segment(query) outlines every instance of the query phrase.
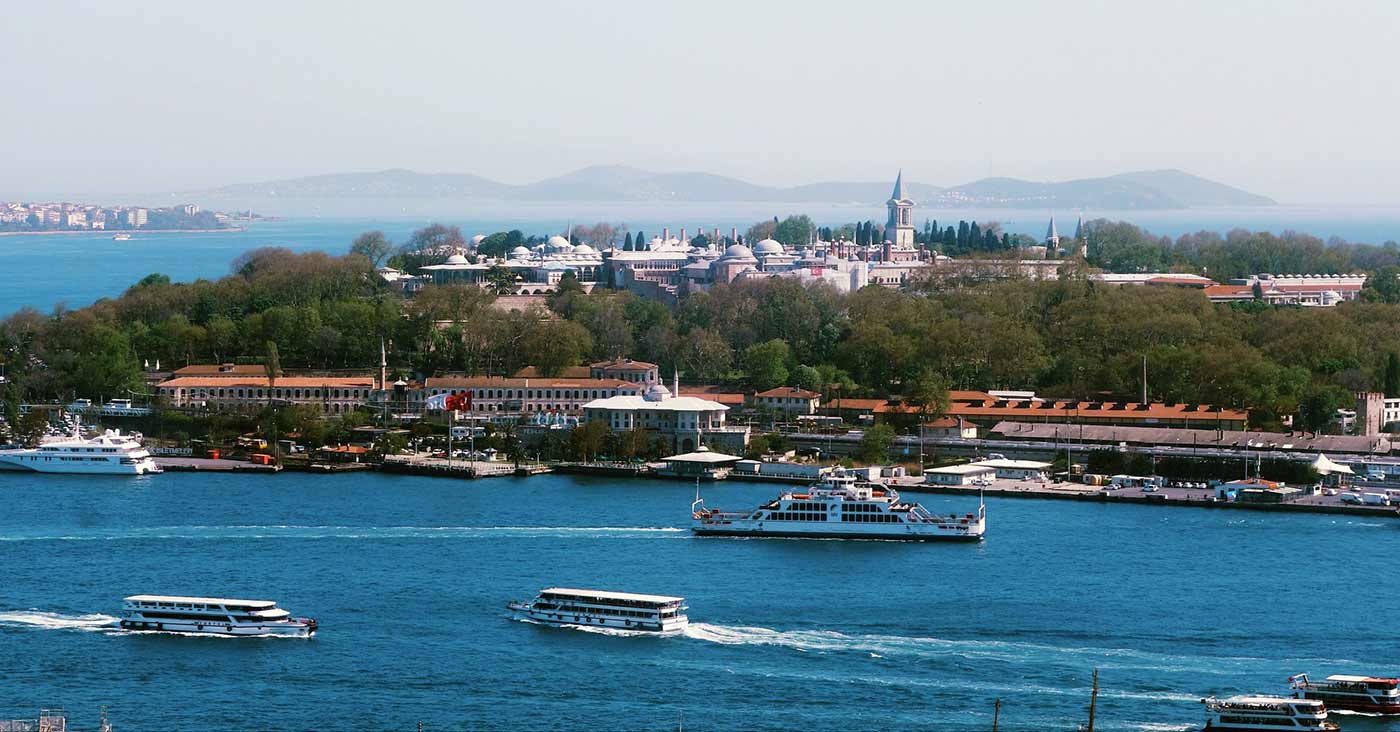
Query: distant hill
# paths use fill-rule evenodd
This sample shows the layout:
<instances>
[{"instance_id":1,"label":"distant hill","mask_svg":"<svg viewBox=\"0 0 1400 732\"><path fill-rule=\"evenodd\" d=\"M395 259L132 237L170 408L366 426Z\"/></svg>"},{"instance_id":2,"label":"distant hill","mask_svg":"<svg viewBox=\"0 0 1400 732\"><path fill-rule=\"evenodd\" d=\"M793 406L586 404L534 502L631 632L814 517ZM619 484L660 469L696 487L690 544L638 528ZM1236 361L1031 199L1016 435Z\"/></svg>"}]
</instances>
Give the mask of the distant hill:
<instances>
[{"instance_id":1,"label":"distant hill","mask_svg":"<svg viewBox=\"0 0 1400 732\"><path fill-rule=\"evenodd\" d=\"M331 198L490 198L503 196L512 186L469 174L445 173L421 173L400 168L383 171L324 175L257 183L231 185L192 194L209 197Z\"/></svg>"},{"instance_id":2,"label":"distant hill","mask_svg":"<svg viewBox=\"0 0 1400 732\"><path fill-rule=\"evenodd\" d=\"M1131 172L1107 177L1054 182L1034 182L1008 178L988 178L941 191L924 203L939 207L963 206L1056 209L1079 208L1102 209L1176 209L1217 206L1255 206L1276 204L1271 199L1176 170Z\"/></svg>"},{"instance_id":3,"label":"distant hill","mask_svg":"<svg viewBox=\"0 0 1400 732\"><path fill-rule=\"evenodd\" d=\"M823 182L790 187L766 186L704 172L661 173L623 166L594 166L533 183L512 185L469 174L440 173L431 174L399 169L371 172L327 175L229 186L180 194L202 200L265 198L288 199L472 199L556 201L772 202L878 204L889 196L891 182ZM920 183L906 183L906 194L922 205L936 208L1135 209L1174 209L1211 206L1250 206L1275 204L1271 199L1176 170L1128 172L1108 177L1054 182L1037 182L1008 178L988 178L949 188Z\"/></svg>"}]
</instances>

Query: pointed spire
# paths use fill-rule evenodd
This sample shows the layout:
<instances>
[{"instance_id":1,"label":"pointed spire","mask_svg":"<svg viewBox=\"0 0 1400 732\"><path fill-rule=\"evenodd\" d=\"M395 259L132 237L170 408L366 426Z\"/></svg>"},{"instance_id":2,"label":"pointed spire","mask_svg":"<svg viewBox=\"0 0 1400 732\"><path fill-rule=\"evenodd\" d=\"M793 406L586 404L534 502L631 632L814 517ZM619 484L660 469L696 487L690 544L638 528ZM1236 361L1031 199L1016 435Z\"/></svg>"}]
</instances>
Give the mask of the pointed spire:
<instances>
[{"instance_id":1,"label":"pointed spire","mask_svg":"<svg viewBox=\"0 0 1400 732\"><path fill-rule=\"evenodd\" d=\"M1059 239L1056 229L1055 221L1053 215L1051 215L1045 241L1048 243L1058 243Z\"/></svg>"},{"instance_id":2,"label":"pointed spire","mask_svg":"<svg viewBox=\"0 0 1400 732\"><path fill-rule=\"evenodd\" d=\"M904 190L902 184L902 169L900 169L897 175L892 194L891 199L896 201L905 200Z\"/></svg>"}]
</instances>

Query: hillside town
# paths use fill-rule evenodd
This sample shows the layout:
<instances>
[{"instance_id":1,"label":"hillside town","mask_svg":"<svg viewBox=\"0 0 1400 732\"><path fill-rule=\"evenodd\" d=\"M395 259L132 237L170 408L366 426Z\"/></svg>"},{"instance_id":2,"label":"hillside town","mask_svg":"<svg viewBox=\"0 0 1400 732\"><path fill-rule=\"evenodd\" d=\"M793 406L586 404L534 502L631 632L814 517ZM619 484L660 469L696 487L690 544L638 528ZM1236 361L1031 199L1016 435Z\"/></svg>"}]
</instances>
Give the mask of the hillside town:
<instances>
[{"instance_id":1,"label":"hillside town","mask_svg":"<svg viewBox=\"0 0 1400 732\"><path fill-rule=\"evenodd\" d=\"M0 232L36 232L181 229L226 228L233 217L227 213L206 211L192 203L163 207L108 205L68 202L0 202Z\"/></svg>"}]
</instances>

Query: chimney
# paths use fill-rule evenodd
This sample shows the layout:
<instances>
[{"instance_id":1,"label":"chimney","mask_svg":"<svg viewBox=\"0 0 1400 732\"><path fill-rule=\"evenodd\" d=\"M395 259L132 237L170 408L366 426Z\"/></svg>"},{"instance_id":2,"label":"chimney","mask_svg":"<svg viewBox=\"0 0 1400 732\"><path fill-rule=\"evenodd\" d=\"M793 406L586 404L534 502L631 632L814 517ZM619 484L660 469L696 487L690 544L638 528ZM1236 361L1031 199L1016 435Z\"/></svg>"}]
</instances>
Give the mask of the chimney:
<instances>
[{"instance_id":1,"label":"chimney","mask_svg":"<svg viewBox=\"0 0 1400 732\"><path fill-rule=\"evenodd\" d=\"M683 227L680 231L680 241L683 245L687 240L686 233L686 229Z\"/></svg>"},{"instance_id":2,"label":"chimney","mask_svg":"<svg viewBox=\"0 0 1400 732\"><path fill-rule=\"evenodd\" d=\"M663 228L663 233L662 237L663 243L670 241L669 232L669 227Z\"/></svg>"},{"instance_id":3,"label":"chimney","mask_svg":"<svg viewBox=\"0 0 1400 732\"><path fill-rule=\"evenodd\" d=\"M731 227L731 243L737 242L737 227Z\"/></svg>"}]
</instances>

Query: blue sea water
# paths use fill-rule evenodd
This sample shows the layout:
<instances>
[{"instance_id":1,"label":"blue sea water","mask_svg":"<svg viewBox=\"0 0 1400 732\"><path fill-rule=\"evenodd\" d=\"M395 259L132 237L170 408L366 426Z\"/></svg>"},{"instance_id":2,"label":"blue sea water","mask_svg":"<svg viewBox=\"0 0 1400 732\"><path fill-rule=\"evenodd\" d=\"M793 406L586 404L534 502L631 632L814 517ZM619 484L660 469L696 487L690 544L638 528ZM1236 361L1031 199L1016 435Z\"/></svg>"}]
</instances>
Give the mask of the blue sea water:
<instances>
[{"instance_id":1,"label":"blue sea water","mask_svg":"<svg viewBox=\"0 0 1400 732\"><path fill-rule=\"evenodd\" d=\"M978 545L694 538L685 530L693 487L682 483L544 476L471 482L378 474L246 476L171 473L137 479L0 473L0 718L48 704L65 705L80 729L94 729L99 706L106 705L119 730L412 730L420 719L432 730L671 730L683 718L687 730L989 730L994 698L1002 698L1001 730L1070 730L1085 719L1092 668L1100 668L1099 730L1185 730L1203 723L1200 696L1284 690L1290 673L1396 673L1400 578L1388 570L1400 526L1381 520L1007 499L989 502L989 538ZM230 639L119 632L108 627L124 594L207 594L276 599L292 612L318 617L322 632L308 639ZM684 595L693 626L680 638L626 637L540 627L510 620L504 603L552 584ZM770 498L774 486L730 482L704 488L710 505L741 508ZM962 497L924 496L919 499L939 512L971 508ZM1377 718L1345 716L1347 731L1400 729Z\"/></svg>"},{"instance_id":2,"label":"blue sea water","mask_svg":"<svg viewBox=\"0 0 1400 732\"><path fill-rule=\"evenodd\" d=\"M533 235L564 231L570 224L603 220L626 223L633 232L644 231L649 238L667 228L672 231L738 227L742 231L756 220L807 212L820 225L837 225L856 220L884 220L883 208L864 206L681 204L513 204L512 210L455 208L438 201L403 207L390 216L355 215L345 202L339 202L335 217L303 215L248 225L247 230L205 233L137 232L131 241L114 241L108 233L53 236L25 235L0 237L0 318L27 306L46 312L61 303L70 308L83 307L101 297L114 297L146 275L159 271L179 281L225 276L234 258L246 251L265 246L344 253L355 236L367 230L381 229L394 241L403 242L413 230L434 221L460 226L466 235L516 228ZM1086 212L1086 216L1130 220L1157 234L1173 236L1203 230L1225 232L1237 228L1278 232L1291 229L1325 238L1336 235L1351 241L1377 243L1400 239L1400 212L1387 209L1351 209L1279 206L1261 208ZM944 225L963 219L1001 222L1007 231L1042 237L1051 212L997 209L945 211L917 210L918 224L928 217ZM1059 230L1067 235L1073 231L1074 212L1059 212Z\"/></svg>"}]
</instances>

